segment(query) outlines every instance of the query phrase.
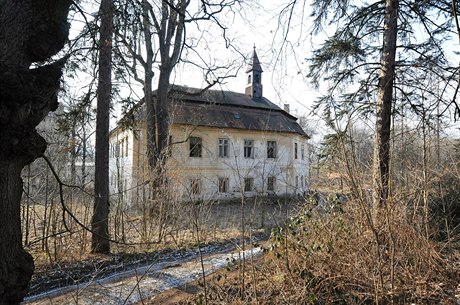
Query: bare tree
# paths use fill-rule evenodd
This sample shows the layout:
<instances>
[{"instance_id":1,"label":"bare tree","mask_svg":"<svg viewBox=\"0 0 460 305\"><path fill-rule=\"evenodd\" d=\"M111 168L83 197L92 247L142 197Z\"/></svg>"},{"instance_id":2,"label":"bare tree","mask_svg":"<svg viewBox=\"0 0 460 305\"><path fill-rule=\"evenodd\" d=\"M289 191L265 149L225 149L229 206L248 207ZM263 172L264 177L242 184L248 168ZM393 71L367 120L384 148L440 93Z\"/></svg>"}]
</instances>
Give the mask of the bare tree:
<instances>
[{"instance_id":1,"label":"bare tree","mask_svg":"<svg viewBox=\"0 0 460 305\"><path fill-rule=\"evenodd\" d=\"M192 1L186 0L162 1L144 0L140 1L126 0L124 8L117 17L118 22L116 34L117 44L121 49L116 50L118 60L127 66L129 71L137 81L143 85L146 108L148 160L152 169L157 163L165 157L164 150L170 145L168 133L170 116L168 107L171 75L175 67L180 61L184 48L196 53L197 44L187 42L186 25L208 22L216 25L223 33L223 38L227 46L230 47L226 33L226 27L216 17L242 8L241 0L209 1L198 1L198 7L191 6ZM227 70L232 67L233 63L222 66L212 66L201 57L202 62L186 62L199 67L206 71L208 88L220 82L227 77L233 77L227 73L222 77L218 76L218 70ZM151 93L153 89L153 68L157 63L159 68L158 81L155 94ZM143 78L139 76L138 66L141 66L144 74Z\"/></svg>"}]
</instances>

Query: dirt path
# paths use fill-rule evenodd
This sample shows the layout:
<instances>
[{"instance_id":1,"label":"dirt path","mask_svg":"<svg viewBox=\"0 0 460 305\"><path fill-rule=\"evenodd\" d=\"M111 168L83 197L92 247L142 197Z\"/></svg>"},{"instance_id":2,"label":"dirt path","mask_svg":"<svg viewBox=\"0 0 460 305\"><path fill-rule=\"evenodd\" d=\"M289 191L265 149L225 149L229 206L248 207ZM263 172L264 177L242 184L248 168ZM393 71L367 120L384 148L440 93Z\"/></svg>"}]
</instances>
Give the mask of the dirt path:
<instances>
[{"instance_id":1,"label":"dirt path","mask_svg":"<svg viewBox=\"0 0 460 305\"><path fill-rule=\"evenodd\" d=\"M22 304L31 304L38 305L51 304L55 305L74 304L82 305L99 304L133 304L142 300L150 299L164 291L177 287L181 287L201 277L204 269L205 274L207 275L239 260L243 257L257 256L262 253L261 248L257 247L244 251L235 250L211 254L206 254L202 259L203 263L199 257L160 262L119 273L100 279L77 285L52 290L26 299Z\"/></svg>"}]
</instances>

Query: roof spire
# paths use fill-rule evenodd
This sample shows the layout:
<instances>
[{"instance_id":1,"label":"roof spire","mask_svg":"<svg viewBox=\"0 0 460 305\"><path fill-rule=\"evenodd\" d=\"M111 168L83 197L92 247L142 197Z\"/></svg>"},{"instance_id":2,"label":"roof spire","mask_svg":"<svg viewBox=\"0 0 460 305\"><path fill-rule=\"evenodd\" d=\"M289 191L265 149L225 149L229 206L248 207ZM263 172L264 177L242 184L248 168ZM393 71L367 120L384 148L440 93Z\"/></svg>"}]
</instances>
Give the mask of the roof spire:
<instances>
[{"instance_id":1,"label":"roof spire","mask_svg":"<svg viewBox=\"0 0 460 305\"><path fill-rule=\"evenodd\" d=\"M253 50L253 54L248 66L246 73L250 72L253 70L261 72L263 72L256 51L256 47L254 43Z\"/></svg>"},{"instance_id":2,"label":"roof spire","mask_svg":"<svg viewBox=\"0 0 460 305\"><path fill-rule=\"evenodd\" d=\"M263 71L260 64L259 60L257 56L255 45L254 44L253 50L253 54L246 71L248 80L246 86L245 90L245 94L252 97L254 99L262 99L262 73Z\"/></svg>"}]
</instances>

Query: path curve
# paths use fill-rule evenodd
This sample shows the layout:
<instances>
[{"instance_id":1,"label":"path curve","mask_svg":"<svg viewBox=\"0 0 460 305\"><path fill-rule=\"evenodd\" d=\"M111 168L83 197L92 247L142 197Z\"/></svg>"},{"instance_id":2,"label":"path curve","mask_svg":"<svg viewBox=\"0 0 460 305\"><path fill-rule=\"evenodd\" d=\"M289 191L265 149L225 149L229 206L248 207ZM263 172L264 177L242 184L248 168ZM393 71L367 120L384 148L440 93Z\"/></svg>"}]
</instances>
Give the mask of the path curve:
<instances>
[{"instance_id":1,"label":"path curve","mask_svg":"<svg viewBox=\"0 0 460 305\"><path fill-rule=\"evenodd\" d=\"M121 304L132 304L152 297L166 290L181 286L197 279L201 277L203 273L200 256L191 259L189 258L155 263L130 270L118 273L99 279L85 283L56 289L26 298L22 304L39 305L51 304L56 305L64 305L71 304L75 305L112 304L116 305ZM204 271L206 275L225 267L229 264L233 264L243 258L248 258L261 255L263 250L259 247L255 247L244 251L234 250L217 253L203 255Z\"/></svg>"}]
</instances>

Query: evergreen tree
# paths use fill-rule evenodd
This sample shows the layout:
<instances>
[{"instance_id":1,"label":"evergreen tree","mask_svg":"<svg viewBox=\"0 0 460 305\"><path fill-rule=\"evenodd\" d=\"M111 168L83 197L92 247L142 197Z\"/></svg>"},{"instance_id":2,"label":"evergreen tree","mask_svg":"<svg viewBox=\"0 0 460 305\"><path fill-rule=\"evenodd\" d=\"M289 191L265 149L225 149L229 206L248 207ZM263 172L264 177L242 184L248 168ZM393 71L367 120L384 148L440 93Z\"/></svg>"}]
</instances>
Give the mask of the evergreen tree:
<instances>
[{"instance_id":1,"label":"evergreen tree","mask_svg":"<svg viewBox=\"0 0 460 305\"><path fill-rule=\"evenodd\" d=\"M333 121L352 111L360 111L364 114L375 113L376 118L374 144L374 201L377 205L384 206L389 196L390 135L393 112L398 101L406 103L405 107L416 111L419 107L420 88L427 97L442 101L444 109L453 104L458 107L453 94L457 88L458 68L451 65L448 59L449 55L445 44L452 36L454 29L452 9L459 10L447 0L409 1L388 0L374 2L370 4L345 0L337 0L321 1L317 0L312 3L315 33L319 33L325 26L336 26L334 34L315 50L312 58L309 75L317 86L328 84L327 94L318 100L315 108L322 108L329 121ZM424 82L428 78L419 78L420 74L435 74L444 89L437 92L430 91Z\"/></svg>"},{"instance_id":2,"label":"evergreen tree","mask_svg":"<svg viewBox=\"0 0 460 305\"><path fill-rule=\"evenodd\" d=\"M112 48L113 20L114 8L112 0L102 0L100 8L101 22L99 44L99 69L97 97L96 136L95 175L95 197L93 214L92 219L92 253L110 253L109 231L108 227L109 205L109 125L110 106L112 86Z\"/></svg>"}]
</instances>

